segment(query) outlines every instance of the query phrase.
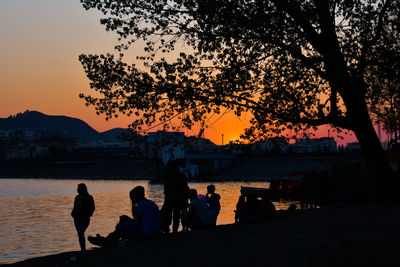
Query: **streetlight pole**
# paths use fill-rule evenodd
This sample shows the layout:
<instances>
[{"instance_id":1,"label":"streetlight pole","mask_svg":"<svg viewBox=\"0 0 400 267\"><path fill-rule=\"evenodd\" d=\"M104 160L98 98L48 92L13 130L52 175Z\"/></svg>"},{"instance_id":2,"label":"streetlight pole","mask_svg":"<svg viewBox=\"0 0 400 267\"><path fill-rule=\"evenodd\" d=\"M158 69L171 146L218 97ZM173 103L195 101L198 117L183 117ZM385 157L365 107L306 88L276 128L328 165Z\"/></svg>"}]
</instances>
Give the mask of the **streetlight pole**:
<instances>
[{"instance_id":1,"label":"streetlight pole","mask_svg":"<svg viewBox=\"0 0 400 267\"><path fill-rule=\"evenodd\" d=\"M400 143L398 142L398 138L400 135L400 101L399 99L398 108L398 114L399 112L398 121L398 128L397 130L395 126L395 153L397 161L397 170L400 171ZM397 131L398 129L398 133Z\"/></svg>"}]
</instances>

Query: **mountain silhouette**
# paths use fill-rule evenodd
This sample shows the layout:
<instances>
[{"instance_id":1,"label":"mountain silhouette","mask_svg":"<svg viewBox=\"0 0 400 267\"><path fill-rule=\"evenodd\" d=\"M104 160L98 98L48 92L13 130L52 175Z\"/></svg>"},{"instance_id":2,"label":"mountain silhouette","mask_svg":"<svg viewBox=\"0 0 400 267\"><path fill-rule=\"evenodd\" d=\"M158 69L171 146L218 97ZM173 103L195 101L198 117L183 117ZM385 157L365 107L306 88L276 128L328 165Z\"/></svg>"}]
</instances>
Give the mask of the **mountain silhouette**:
<instances>
[{"instance_id":1,"label":"mountain silhouette","mask_svg":"<svg viewBox=\"0 0 400 267\"><path fill-rule=\"evenodd\" d=\"M125 128L114 128L107 131L105 131L100 133L101 137L100 138L105 142L114 142L118 140L120 141L122 140L126 140L126 138L130 138L134 141L136 141L143 140L143 136L139 134L135 133L133 133L127 129Z\"/></svg>"},{"instance_id":2,"label":"mountain silhouette","mask_svg":"<svg viewBox=\"0 0 400 267\"><path fill-rule=\"evenodd\" d=\"M101 140L104 142L113 142L118 141L120 135L129 135L130 133L129 129L116 128L101 133L92 128L85 122L79 119L65 116L59 116L47 115L37 111L26 111L23 113L18 113L17 115L6 118L0 118L0 130L10 131L11 130L23 130L40 131L47 135L60 135L73 137L80 141L89 141Z\"/></svg>"}]
</instances>

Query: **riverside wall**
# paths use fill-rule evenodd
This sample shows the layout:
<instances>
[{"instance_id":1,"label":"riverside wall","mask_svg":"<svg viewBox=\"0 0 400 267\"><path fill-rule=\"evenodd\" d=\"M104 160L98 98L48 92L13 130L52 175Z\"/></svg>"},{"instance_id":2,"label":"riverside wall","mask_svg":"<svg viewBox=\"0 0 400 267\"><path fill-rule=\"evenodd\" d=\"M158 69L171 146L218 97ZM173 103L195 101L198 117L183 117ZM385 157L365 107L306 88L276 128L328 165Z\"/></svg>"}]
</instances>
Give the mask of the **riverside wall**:
<instances>
[{"instance_id":1,"label":"riverside wall","mask_svg":"<svg viewBox=\"0 0 400 267\"><path fill-rule=\"evenodd\" d=\"M151 179L158 175L162 166L160 163L156 164L154 160L142 159L135 159L133 160L86 161L0 161L0 178L50 178L73 179ZM237 157L225 164L221 169L206 172L208 175L200 175L199 180L230 180L257 181L280 176L296 172L316 170L318 171L327 170L333 168L346 168L346 166L363 166L362 158L360 154L348 154L290 155L279 154L281 155L254 155Z\"/></svg>"},{"instance_id":2,"label":"riverside wall","mask_svg":"<svg viewBox=\"0 0 400 267\"><path fill-rule=\"evenodd\" d=\"M351 168L352 169L357 168L361 171L364 167L363 159L360 154L340 154L302 155L298 155L260 157L247 157L237 158L232 162L232 166L222 171L219 174L215 175L221 179L224 179L230 177L236 180L262 180L279 177L298 172L309 171L321 171L333 169L340 171Z\"/></svg>"}]
</instances>

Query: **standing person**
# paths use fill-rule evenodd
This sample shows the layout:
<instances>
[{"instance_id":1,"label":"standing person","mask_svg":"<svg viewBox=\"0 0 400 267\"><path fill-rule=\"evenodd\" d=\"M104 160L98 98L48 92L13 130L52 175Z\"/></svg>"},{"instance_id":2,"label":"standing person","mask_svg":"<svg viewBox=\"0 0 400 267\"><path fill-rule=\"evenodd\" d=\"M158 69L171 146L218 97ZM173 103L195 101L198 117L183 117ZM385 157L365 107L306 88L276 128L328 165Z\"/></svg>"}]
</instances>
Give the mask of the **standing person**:
<instances>
[{"instance_id":1,"label":"standing person","mask_svg":"<svg viewBox=\"0 0 400 267\"><path fill-rule=\"evenodd\" d=\"M95 210L95 206L93 197L88 193L86 185L83 183L79 183L77 189L78 195L75 197L73 211L72 209L71 215L74 219L74 223L78 236L80 247L82 251L86 251L85 239L84 234L90 222L90 218Z\"/></svg>"},{"instance_id":2,"label":"standing person","mask_svg":"<svg viewBox=\"0 0 400 267\"><path fill-rule=\"evenodd\" d=\"M134 240L157 236L160 232L160 215L158 207L154 202L145 197L145 189L141 186L137 186L131 190L129 195L132 202L133 219L126 215L120 216L120 220L115 227L115 230L106 237L103 237L97 233L96 237L89 236L88 239L90 243L103 247L110 247L116 244L121 239L129 238Z\"/></svg>"},{"instance_id":3,"label":"standing person","mask_svg":"<svg viewBox=\"0 0 400 267\"><path fill-rule=\"evenodd\" d=\"M216 222L221 208L220 203L220 198L221 198L219 194L215 193L215 186L211 184L212 185L207 186L207 188L206 201L209 206L215 217L215 222Z\"/></svg>"},{"instance_id":4,"label":"standing person","mask_svg":"<svg viewBox=\"0 0 400 267\"><path fill-rule=\"evenodd\" d=\"M301 184L303 195L303 197L301 201L301 209L316 208L315 202L317 173L316 171L312 171L311 173L304 176L302 186Z\"/></svg>"},{"instance_id":5,"label":"standing person","mask_svg":"<svg viewBox=\"0 0 400 267\"><path fill-rule=\"evenodd\" d=\"M179 225L181 220L183 230L186 228L184 219L186 210L188 205L188 195L189 189L186 178L179 170L179 165L177 160L173 160L168 162L166 168L166 172L164 180L164 203L162 209L162 228L163 232L169 232L169 227L172 219L172 228L174 233L178 232Z\"/></svg>"}]
</instances>

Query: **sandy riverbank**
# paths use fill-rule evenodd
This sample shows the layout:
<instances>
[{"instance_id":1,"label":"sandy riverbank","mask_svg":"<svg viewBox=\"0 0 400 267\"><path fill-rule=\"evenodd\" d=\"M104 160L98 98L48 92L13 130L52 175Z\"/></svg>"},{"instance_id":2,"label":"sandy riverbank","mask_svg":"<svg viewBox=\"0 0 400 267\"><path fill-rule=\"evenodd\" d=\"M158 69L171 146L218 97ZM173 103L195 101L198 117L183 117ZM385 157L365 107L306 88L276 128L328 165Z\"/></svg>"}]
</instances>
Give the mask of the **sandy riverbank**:
<instances>
[{"instance_id":1,"label":"sandy riverbank","mask_svg":"<svg viewBox=\"0 0 400 267\"><path fill-rule=\"evenodd\" d=\"M292 216L281 218L272 222L248 225L227 225L213 229L194 232L181 233L152 240L146 240L107 250L98 249L85 252L69 252L56 255L30 259L13 265L14 266L398 266L398 252L400 236L400 209L396 203L353 203L351 204L342 204L317 210L299 211ZM71 257L76 257L76 261L71 262Z\"/></svg>"}]
</instances>

